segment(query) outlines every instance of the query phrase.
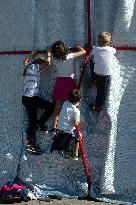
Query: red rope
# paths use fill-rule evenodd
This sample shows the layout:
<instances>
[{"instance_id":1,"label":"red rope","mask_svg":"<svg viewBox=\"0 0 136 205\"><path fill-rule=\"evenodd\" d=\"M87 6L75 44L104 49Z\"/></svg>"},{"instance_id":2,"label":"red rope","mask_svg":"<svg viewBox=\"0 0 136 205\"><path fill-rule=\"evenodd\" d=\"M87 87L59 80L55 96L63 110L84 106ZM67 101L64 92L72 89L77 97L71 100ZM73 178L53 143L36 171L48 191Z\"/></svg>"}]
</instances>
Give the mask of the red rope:
<instances>
[{"instance_id":1,"label":"red rope","mask_svg":"<svg viewBox=\"0 0 136 205\"><path fill-rule=\"evenodd\" d=\"M26 50L28 51L22 50L23 51L19 50L21 51L2 51L1 50L0 55L22 55L29 54L33 51L29 50ZM40 50L36 52L40 53L45 53L48 51L44 50Z\"/></svg>"},{"instance_id":2,"label":"red rope","mask_svg":"<svg viewBox=\"0 0 136 205\"><path fill-rule=\"evenodd\" d=\"M22 55L29 54L33 51L31 50L19 50L17 51L0 51L0 55ZM117 49L115 50L124 51L122 50L127 51L136 51L136 47L126 46L114 46L113 47ZM36 52L41 53L46 53L46 50L39 50ZM87 47L91 46L90 47L90 49L92 49L92 45L91 44ZM86 49L88 52L88 48Z\"/></svg>"},{"instance_id":3,"label":"red rope","mask_svg":"<svg viewBox=\"0 0 136 205\"><path fill-rule=\"evenodd\" d=\"M136 51L136 47L126 46L112 46L117 49L115 50L121 50L124 51L122 50L127 51Z\"/></svg>"},{"instance_id":4,"label":"red rope","mask_svg":"<svg viewBox=\"0 0 136 205\"><path fill-rule=\"evenodd\" d=\"M91 6L90 4L91 4L90 0L87 1L88 15L88 46L86 50L86 56L82 67L80 75L79 82L77 86L78 91L79 90L81 86L83 79L84 73L86 69L88 61L89 61L89 53L92 48L92 42L91 27L91 14L90 10Z\"/></svg>"},{"instance_id":5,"label":"red rope","mask_svg":"<svg viewBox=\"0 0 136 205\"><path fill-rule=\"evenodd\" d=\"M19 50L17 51L0 51L0 55L22 55L29 54L33 51L31 50ZM114 46L113 47L117 49L115 50L124 51L122 50L127 51L136 51L136 47L128 46ZM36 52L41 53L46 53L46 50L39 50ZM90 45L88 43L89 46L87 47L90 47L91 50L92 48L91 42ZM88 48L86 49L88 52Z\"/></svg>"},{"instance_id":6,"label":"red rope","mask_svg":"<svg viewBox=\"0 0 136 205\"><path fill-rule=\"evenodd\" d=\"M81 85L83 80L84 74L87 66L88 60L89 62L89 58L88 53L85 58L84 63L82 67L80 75L79 82L77 86L77 90L80 90Z\"/></svg>"},{"instance_id":7,"label":"red rope","mask_svg":"<svg viewBox=\"0 0 136 205\"><path fill-rule=\"evenodd\" d=\"M88 188L88 193L90 194L91 180L91 179L88 166L85 153L83 145L82 141L83 143L83 141L80 137L80 127L78 126L76 126L77 133L77 137L79 141L79 146L82 157L84 168L87 180Z\"/></svg>"},{"instance_id":8,"label":"red rope","mask_svg":"<svg viewBox=\"0 0 136 205\"><path fill-rule=\"evenodd\" d=\"M89 53L91 48L92 48L92 41L91 28L91 12L90 11L91 7L90 2L91 4L90 0L88 0L87 4L88 2L87 8L88 6L88 48L87 55Z\"/></svg>"},{"instance_id":9,"label":"red rope","mask_svg":"<svg viewBox=\"0 0 136 205\"><path fill-rule=\"evenodd\" d=\"M77 86L78 91L79 90L81 86L81 84L83 80L84 73L86 69L88 61L89 61L89 53L92 47L91 31L91 27L90 12L90 0L88 0L88 46L86 55L83 66L81 72L79 82ZM90 195L91 179L88 166L85 153L82 141L80 137L80 127L78 126L76 127L77 133L77 137L79 141L79 147L82 157L84 168L87 180L88 188L88 196Z\"/></svg>"}]
</instances>

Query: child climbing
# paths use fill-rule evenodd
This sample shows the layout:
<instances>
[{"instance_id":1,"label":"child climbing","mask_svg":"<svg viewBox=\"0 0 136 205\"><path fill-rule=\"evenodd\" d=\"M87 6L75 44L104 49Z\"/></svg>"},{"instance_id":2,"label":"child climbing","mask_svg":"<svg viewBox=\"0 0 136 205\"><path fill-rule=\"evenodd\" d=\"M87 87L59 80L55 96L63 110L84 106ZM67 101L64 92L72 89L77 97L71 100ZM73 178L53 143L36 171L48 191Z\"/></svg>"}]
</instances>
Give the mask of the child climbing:
<instances>
[{"instance_id":1,"label":"child climbing","mask_svg":"<svg viewBox=\"0 0 136 205\"><path fill-rule=\"evenodd\" d=\"M64 151L64 154L65 158L69 158L71 154L72 154L75 159L78 159L79 143L76 136L76 131L75 127L79 125L80 121L80 111L78 107L79 107L81 96L78 90L74 89L76 90L71 91L68 96L68 101L65 101L62 106L62 108L59 115L57 127L57 134L54 136L53 141L51 148L51 153L55 150L59 150ZM73 139L75 139L75 144L74 151L71 153L71 141L72 143ZM80 132L80 136L82 139L82 136Z\"/></svg>"},{"instance_id":2,"label":"child climbing","mask_svg":"<svg viewBox=\"0 0 136 205\"><path fill-rule=\"evenodd\" d=\"M72 52L72 48L71 51L71 53L67 46L65 46L63 42L59 41L58 41L53 44L51 52L52 54L52 60L57 69L57 77L53 92L52 97L52 98L55 103L55 108L53 122L53 128L51 131L55 133L55 130L57 126L58 116L60 112L61 108L63 102L67 100L68 96L68 93L75 88L76 84L75 83L75 71L73 63L73 59L80 56L84 55L86 52L84 49L78 46Z\"/></svg>"},{"instance_id":3,"label":"child climbing","mask_svg":"<svg viewBox=\"0 0 136 205\"><path fill-rule=\"evenodd\" d=\"M26 58L23 62L24 68L24 74L23 72L24 78L24 93L22 97L22 102L26 109L26 110L28 117L28 127L27 134L28 146L28 150L32 153L41 153L41 149L36 145L36 138L35 134L37 129L46 131L46 128L44 124L48 119L50 117L54 110L54 104L50 102L39 97L39 89L40 75L40 71L42 71L49 63L49 56L46 60L40 56L35 52L32 52L30 56ZM38 108L45 109L45 113L41 116L39 120L37 120L37 112Z\"/></svg>"},{"instance_id":4,"label":"child climbing","mask_svg":"<svg viewBox=\"0 0 136 205\"><path fill-rule=\"evenodd\" d=\"M114 54L116 53L116 49L110 46L111 42L111 34L108 32L103 32L98 34L98 46L93 46L92 55L92 56L94 59L94 73L93 78L95 74L95 76L97 89L97 93L96 97L95 104L91 104L90 107L92 111L100 112L102 109L102 107L105 102L107 95L108 87L109 89L110 77L112 72L111 67L113 62Z\"/></svg>"}]
</instances>

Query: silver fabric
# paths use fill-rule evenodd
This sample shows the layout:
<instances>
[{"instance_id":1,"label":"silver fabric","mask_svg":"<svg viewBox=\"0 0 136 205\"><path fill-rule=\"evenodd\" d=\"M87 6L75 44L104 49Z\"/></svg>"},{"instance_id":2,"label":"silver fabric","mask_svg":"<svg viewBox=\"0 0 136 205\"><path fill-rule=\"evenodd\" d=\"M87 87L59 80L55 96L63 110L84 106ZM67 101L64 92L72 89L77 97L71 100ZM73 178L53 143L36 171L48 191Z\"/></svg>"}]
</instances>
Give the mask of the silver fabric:
<instances>
[{"instance_id":1,"label":"silver fabric","mask_svg":"<svg viewBox=\"0 0 136 205\"><path fill-rule=\"evenodd\" d=\"M135 138L136 126L135 120L136 116L136 100L135 102L136 91L135 87L136 81L136 53L131 51L118 51L116 57L113 68L113 75L108 99L104 110L99 114L89 112L89 103L93 102L96 92L95 86L91 90L89 78L90 74L89 65L86 72L81 90L83 97L81 104L81 126L84 137L84 144L90 171L92 184L91 195L95 198L109 202L114 202L136 204L136 180L135 175L136 165L135 161L136 157L135 146L136 148L136 142ZM56 194L65 197L70 197L85 196L87 192L86 179L81 158L77 161L65 159L55 151L52 155L49 151L52 140L49 133L37 133L37 142L41 147L44 152L41 156L29 155L26 151L26 136L25 129L27 125L27 121L26 114L21 102L21 98L23 91L22 60L26 57L22 55L12 56L0 56L0 134L1 138L0 143L0 186L10 180L13 181L17 175L26 183L34 186L35 195L42 198L49 194ZM57 40L61 40L69 45L78 44L82 46L87 42L87 0L23 0L5 1L0 1L0 17L1 21L0 26L0 31L1 50L20 50L43 49L49 46ZM124 0L120 1L116 0L91 0L91 11L93 43L97 44L97 36L100 31L108 31L112 33L112 45L136 45L136 4L135 0ZM55 81L55 69L51 66L41 75L41 85L40 92L41 96L47 99L51 99L51 94ZM79 74L79 69L82 64L82 59L78 59L75 64L76 68L76 75L78 80ZM52 117L47 123L50 128L52 124Z\"/></svg>"}]
</instances>

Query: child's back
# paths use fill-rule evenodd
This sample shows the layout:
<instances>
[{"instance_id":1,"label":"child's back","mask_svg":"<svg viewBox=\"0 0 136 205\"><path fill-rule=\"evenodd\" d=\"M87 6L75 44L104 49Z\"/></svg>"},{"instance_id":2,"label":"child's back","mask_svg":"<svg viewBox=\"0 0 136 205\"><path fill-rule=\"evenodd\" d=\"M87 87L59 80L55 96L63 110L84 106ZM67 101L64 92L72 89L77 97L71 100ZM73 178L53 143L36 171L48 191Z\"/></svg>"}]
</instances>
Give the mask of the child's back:
<instances>
[{"instance_id":1,"label":"child's back","mask_svg":"<svg viewBox=\"0 0 136 205\"><path fill-rule=\"evenodd\" d=\"M28 63L30 64L26 67L28 67L26 71L26 73L24 77L24 96L32 97L33 96L37 96L38 94L38 90L40 78L39 65L39 64Z\"/></svg>"},{"instance_id":2,"label":"child's back","mask_svg":"<svg viewBox=\"0 0 136 205\"><path fill-rule=\"evenodd\" d=\"M74 57L72 53L71 53L66 56L66 60L64 61L59 61L54 59L54 63L57 69L57 77L69 77L74 78L75 70L74 71L73 59Z\"/></svg>"},{"instance_id":3,"label":"child's back","mask_svg":"<svg viewBox=\"0 0 136 205\"><path fill-rule=\"evenodd\" d=\"M112 65L115 52L116 54L116 49L110 46L111 42L111 34L108 32L103 32L98 34L98 46L93 46L92 55L94 58L94 72L92 72L92 79L94 79L96 80L97 92L95 103L90 105L90 108L94 111L100 112L102 109L103 105L105 102L107 95L110 83L110 77L112 73Z\"/></svg>"},{"instance_id":4,"label":"child's back","mask_svg":"<svg viewBox=\"0 0 136 205\"><path fill-rule=\"evenodd\" d=\"M77 106L68 101L65 101L63 105L59 116L57 128L60 130L64 130L62 131L67 132L73 133L73 129L75 129L73 125L74 120L78 120L79 122L80 118L80 112L78 108L76 107Z\"/></svg>"},{"instance_id":5,"label":"child's back","mask_svg":"<svg viewBox=\"0 0 136 205\"><path fill-rule=\"evenodd\" d=\"M92 54L94 55L94 63L95 61L94 68L94 72L99 75L99 74L102 75L111 75L112 72L111 67L113 60L115 52L116 54L116 49L110 46L97 47L95 46L94 45L93 50Z\"/></svg>"}]
</instances>

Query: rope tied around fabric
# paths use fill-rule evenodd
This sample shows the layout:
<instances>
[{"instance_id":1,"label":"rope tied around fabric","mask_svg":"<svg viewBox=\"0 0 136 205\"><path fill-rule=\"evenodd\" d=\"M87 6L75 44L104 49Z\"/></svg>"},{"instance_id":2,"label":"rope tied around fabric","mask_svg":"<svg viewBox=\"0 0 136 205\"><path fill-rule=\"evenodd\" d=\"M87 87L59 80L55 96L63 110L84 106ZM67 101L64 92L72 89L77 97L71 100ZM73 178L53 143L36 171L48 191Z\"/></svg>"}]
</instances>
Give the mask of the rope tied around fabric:
<instances>
[{"instance_id":1,"label":"rope tied around fabric","mask_svg":"<svg viewBox=\"0 0 136 205\"><path fill-rule=\"evenodd\" d=\"M77 90L80 90L81 85L83 81L84 74L89 60L89 53L92 48L92 44L91 31L91 20L90 15L91 17L90 10L90 0L87 1L88 5L87 3L88 9L88 46L86 50L86 54L83 65L81 69L81 71L78 85L77 86ZM88 166L85 153L83 144L83 140L80 137L80 126L76 126L77 133L77 137L79 141L79 147L82 157L84 167L85 175L86 173L86 178L88 186L88 197L90 196L91 180L91 179Z\"/></svg>"}]
</instances>

